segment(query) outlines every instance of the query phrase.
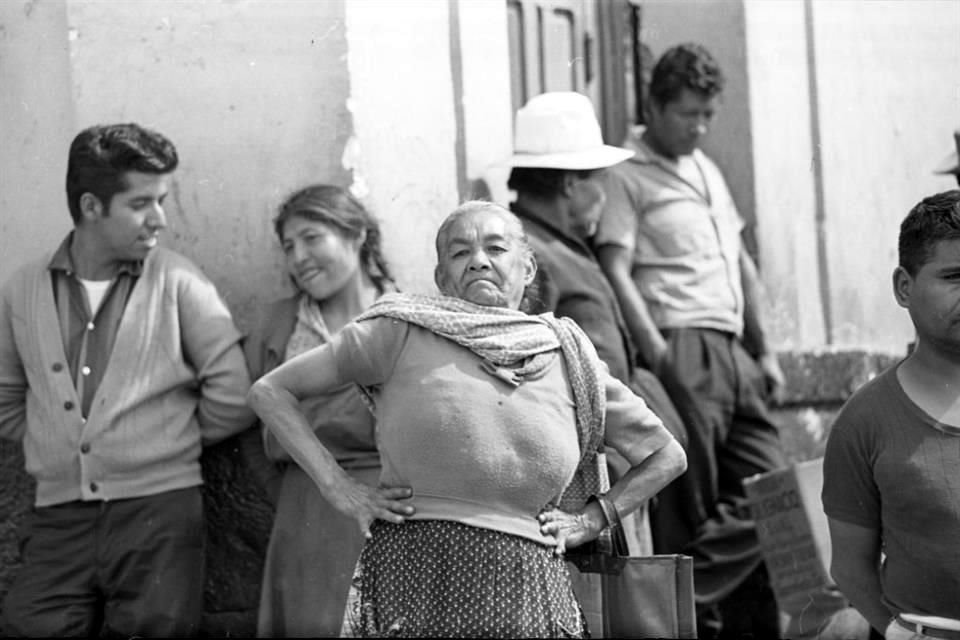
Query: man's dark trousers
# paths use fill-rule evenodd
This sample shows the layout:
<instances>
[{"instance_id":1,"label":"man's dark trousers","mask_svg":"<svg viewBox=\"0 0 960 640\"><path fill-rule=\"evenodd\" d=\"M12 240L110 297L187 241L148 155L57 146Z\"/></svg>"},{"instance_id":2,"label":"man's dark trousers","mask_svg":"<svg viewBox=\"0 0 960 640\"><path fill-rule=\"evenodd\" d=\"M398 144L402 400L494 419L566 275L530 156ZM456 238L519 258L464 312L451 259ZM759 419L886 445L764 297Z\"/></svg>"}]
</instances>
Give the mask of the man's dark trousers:
<instances>
[{"instance_id":1,"label":"man's dark trousers","mask_svg":"<svg viewBox=\"0 0 960 640\"><path fill-rule=\"evenodd\" d=\"M21 545L22 566L3 604L4 631L7 636L51 637L56 636L190 637L197 634L202 611L205 564L205 532L202 497L198 486L149 496L111 501L73 502L34 509L25 524Z\"/></svg>"},{"instance_id":2,"label":"man's dark trousers","mask_svg":"<svg viewBox=\"0 0 960 640\"><path fill-rule=\"evenodd\" d=\"M777 428L770 418L765 379L758 365L735 335L710 329L689 328L663 331L668 343L668 364L661 379L686 424L688 470L658 495L650 516L656 553L686 553L694 558L695 587L701 627L714 626L712 619L722 617L722 635L736 637L752 633L757 637L779 637L778 613L767 576L754 522L749 514L742 479L786 466ZM700 628L700 638L712 637L710 628Z\"/></svg>"}]
</instances>

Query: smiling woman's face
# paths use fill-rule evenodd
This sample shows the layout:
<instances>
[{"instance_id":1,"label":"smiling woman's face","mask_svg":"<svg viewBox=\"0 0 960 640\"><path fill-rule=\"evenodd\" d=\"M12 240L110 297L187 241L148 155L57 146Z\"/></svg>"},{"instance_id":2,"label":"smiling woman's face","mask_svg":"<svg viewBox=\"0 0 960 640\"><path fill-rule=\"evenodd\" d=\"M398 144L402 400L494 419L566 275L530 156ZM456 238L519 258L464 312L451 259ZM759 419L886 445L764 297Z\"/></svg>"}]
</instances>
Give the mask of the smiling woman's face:
<instances>
[{"instance_id":1,"label":"smiling woman's face","mask_svg":"<svg viewBox=\"0 0 960 640\"><path fill-rule=\"evenodd\" d=\"M436 283L442 293L481 305L518 309L526 286L532 281L536 271L535 262L521 240L521 229L518 222L494 210L479 210L462 215L446 228L438 239L438 264L435 274Z\"/></svg>"},{"instance_id":2,"label":"smiling woman's face","mask_svg":"<svg viewBox=\"0 0 960 640\"><path fill-rule=\"evenodd\" d=\"M349 238L334 226L295 215L284 224L282 232L282 243L287 269L299 288L316 300L325 300L342 290L359 272L359 249L362 244L362 238Z\"/></svg>"}]
</instances>

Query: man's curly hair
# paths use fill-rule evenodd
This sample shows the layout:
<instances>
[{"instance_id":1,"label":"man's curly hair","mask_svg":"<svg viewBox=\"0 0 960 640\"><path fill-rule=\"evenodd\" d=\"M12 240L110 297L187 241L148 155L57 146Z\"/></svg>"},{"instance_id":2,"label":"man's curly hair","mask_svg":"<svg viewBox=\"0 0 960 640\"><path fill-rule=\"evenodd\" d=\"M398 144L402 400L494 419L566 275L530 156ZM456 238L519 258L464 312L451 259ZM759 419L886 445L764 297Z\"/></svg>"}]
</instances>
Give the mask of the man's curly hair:
<instances>
[{"instance_id":1,"label":"man's curly hair","mask_svg":"<svg viewBox=\"0 0 960 640\"><path fill-rule=\"evenodd\" d=\"M659 105L663 106L679 97L683 89L689 89L709 98L718 94L723 90L725 79L716 61L704 47L695 43L684 43L668 49L657 62L652 72L649 89L649 97Z\"/></svg>"}]
</instances>

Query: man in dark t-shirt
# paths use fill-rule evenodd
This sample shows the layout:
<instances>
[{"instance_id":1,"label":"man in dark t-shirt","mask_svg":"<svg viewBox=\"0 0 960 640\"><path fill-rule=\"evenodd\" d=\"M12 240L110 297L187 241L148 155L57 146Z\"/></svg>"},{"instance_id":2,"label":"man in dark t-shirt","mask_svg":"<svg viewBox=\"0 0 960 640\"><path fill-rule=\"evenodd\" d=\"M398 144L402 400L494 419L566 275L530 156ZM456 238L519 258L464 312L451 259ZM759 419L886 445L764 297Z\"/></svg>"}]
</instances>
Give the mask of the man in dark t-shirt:
<instances>
[{"instance_id":1,"label":"man in dark t-shirt","mask_svg":"<svg viewBox=\"0 0 960 640\"><path fill-rule=\"evenodd\" d=\"M824 463L823 507L828 517L832 544L832 574L841 590L877 631L888 639L960 637L960 189L928 197L912 209L900 227L899 264L892 277L897 304L908 310L917 332L916 347L906 359L857 391L839 413L828 440Z\"/></svg>"}]
</instances>

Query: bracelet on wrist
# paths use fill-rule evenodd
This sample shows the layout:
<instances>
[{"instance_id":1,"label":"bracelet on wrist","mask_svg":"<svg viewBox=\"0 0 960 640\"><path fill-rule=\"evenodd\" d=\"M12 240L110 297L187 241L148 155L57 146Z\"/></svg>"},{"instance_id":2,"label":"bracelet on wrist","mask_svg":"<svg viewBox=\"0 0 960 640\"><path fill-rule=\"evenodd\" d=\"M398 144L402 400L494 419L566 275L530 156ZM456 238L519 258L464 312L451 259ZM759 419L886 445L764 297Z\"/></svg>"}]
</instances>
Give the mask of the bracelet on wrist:
<instances>
[{"instance_id":1,"label":"bracelet on wrist","mask_svg":"<svg viewBox=\"0 0 960 640\"><path fill-rule=\"evenodd\" d=\"M599 505L603 513L607 523L607 527L613 530L621 526L621 521L620 516L613 502L604 494L600 494L592 497Z\"/></svg>"}]
</instances>

